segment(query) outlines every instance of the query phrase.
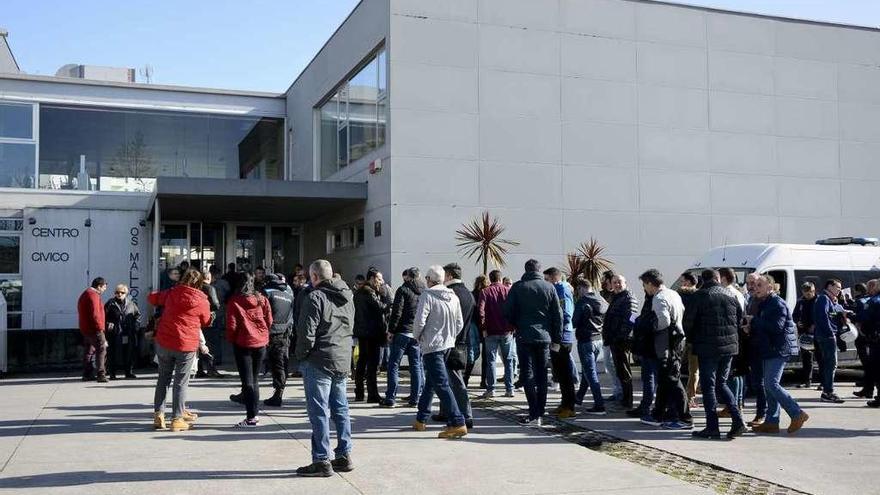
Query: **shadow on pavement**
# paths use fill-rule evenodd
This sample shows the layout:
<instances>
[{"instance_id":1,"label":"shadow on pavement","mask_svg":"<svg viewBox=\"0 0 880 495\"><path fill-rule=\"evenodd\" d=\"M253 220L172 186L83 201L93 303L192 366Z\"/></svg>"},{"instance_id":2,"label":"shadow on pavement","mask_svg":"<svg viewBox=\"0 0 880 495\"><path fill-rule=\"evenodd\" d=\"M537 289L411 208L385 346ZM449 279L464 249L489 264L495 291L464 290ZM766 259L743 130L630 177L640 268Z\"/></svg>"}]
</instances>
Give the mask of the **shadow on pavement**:
<instances>
[{"instance_id":1,"label":"shadow on pavement","mask_svg":"<svg viewBox=\"0 0 880 495\"><path fill-rule=\"evenodd\" d=\"M69 472L49 473L36 475L0 478L0 489L42 488L53 488L89 485L99 483L116 483L182 480L230 480L253 479L273 479L296 478L293 470L260 470L256 471L198 471L136 472L80 471Z\"/></svg>"}]
</instances>

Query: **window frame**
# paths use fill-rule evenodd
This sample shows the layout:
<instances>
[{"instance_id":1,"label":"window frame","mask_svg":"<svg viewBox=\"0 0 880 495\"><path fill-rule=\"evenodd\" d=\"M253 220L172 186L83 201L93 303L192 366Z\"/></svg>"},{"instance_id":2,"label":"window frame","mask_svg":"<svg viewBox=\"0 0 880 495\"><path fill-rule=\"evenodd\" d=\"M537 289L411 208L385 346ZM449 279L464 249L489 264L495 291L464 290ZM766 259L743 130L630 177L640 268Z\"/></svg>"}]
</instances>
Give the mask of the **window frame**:
<instances>
[{"instance_id":1,"label":"window frame","mask_svg":"<svg viewBox=\"0 0 880 495\"><path fill-rule=\"evenodd\" d=\"M40 104L35 102L31 102L16 100L8 100L0 97L0 105L21 106L31 106L31 118L32 122L31 138L16 138L0 136L0 145L5 144L29 144L34 146L33 182L33 186L25 189L38 189L39 181L39 162L40 158L39 154L40 150L39 143L39 112Z\"/></svg>"},{"instance_id":2,"label":"window frame","mask_svg":"<svg viewBox=\"0 0 880 495\"><path fill-rule=\"evenodd\" d=\"M23 253L22 246L24 223L22 218L10 217L2 217L0 220L5 221L11 221L13 224L13 229L4 229L0 230L0 237L17 237L19 241L18 245L19 249L18 272L0 273L0 279L11 280L15 280L19 281L22 292L24 287L22 273ZM7 305L7 323L12 320L11 316L17 315L20 323L23 313L23 308L13 312ZM21 324L17 327L7 327L10 328L20 328ZM21 229L14 229L20 225Z\"/></svg>"}]
</instances>

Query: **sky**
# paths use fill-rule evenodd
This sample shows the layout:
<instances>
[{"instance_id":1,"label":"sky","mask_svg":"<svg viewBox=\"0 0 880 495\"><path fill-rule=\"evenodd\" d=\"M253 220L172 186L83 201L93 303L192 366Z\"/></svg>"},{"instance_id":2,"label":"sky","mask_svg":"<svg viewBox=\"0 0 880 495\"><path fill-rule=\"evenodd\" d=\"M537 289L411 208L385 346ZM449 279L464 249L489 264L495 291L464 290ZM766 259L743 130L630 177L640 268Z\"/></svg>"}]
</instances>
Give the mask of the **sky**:
<instances>
[{"instance_id":1,"label":"sky","mask_svg":"<svg viewBox=\"0 0 880 495\"><path fill-rule=\"evenodd\" d=\"M10 32L8 40L22 70L31 74L54 75L58 68L69 63L141 68L149 64L153 70L152 83L281 93L286 89L355 6L356 0L0 0L0 26ZM680 3L784 16L880 27L880 0L687 0Z\"/></svg>"}]
</instances>

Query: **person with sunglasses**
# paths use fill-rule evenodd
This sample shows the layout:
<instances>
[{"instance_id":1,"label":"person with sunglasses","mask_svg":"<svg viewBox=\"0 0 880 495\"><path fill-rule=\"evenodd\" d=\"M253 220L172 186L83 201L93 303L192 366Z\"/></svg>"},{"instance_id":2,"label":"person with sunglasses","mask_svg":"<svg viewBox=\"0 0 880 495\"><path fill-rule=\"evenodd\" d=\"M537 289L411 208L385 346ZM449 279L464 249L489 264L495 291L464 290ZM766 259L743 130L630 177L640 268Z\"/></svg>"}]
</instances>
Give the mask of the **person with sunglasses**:
<instances>
[{"instance_id":1,"label":"person with sunglasses","mask_svg":"<svg viewBox=\"0 0 880 495\"><path fill-rule=\"evenodd\" d=\"M125 284L118 284L115 289L114 296L104 306L106 325L106 336L109 344L108 351L109 364L108 368L110 380L117 380L117 373L124 373L125 378L133 379L137 377L133 371L138 349L138 327L141 314L135 301L128 297L129 289Z\"/></svg>"}]
</instances>

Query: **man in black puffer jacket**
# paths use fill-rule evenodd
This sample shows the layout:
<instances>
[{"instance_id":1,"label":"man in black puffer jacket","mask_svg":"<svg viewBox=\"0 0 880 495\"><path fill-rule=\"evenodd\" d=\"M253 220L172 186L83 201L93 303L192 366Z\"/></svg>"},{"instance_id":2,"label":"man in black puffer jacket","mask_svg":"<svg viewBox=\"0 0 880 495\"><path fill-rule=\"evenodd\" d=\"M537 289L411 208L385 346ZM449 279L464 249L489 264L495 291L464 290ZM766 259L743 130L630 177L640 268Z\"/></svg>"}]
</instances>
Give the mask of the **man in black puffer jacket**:
<instances>
[{"instance_id":1,"label":"man in black puffer jacket","mask_svg":"<svg viewBox=\"0 0 880 495\"><path fill-rule=\"evenodd\" d=\"M394 407L399 381L399 368L403 355L407 355L411 380L410 395L407 400L410 407L416 407L424 385L424 375L421 362L421 353L418 341L413 338L413 327L419 296L426 287L425 283L422 279L418 268L412 267L403 272L404 283L396 291L389 320L388 330L389 344L388 370L386 395L379 405L383 407Z\"/></svg>"},{"instance_id":2,"label":"man in black puffer jacket","mask_svg":"<svg viewBox=\"0 0 880 495\"><path fill-rule=\"evenodd\" d=\"M292 289L279 274L266 274L265 283L261 292L268 299L273 317L273 323L270 329L270 338L267 350L267 361L272 374L273 396L263 401L266 406L278 407L282 406L282 399L286 384L287 374L289 370L289 357L290 337L293 331L294 301L295 296Z\"/></svg>"},{"instance_id":3,"label":"man in black puffer jacket","mask_svg":"<svg viewBox=\"0 0 880 495\"><path fill-rule=\"evenodd\" d=\"M606 344L610 345L616 374L621 384L623 394L621 405L626 408L633 408L633 391L631 361L631 350L633 338L633 326L636 316L639 312L637 300L627 288L625 277L616 273L611 281L613 293L603 325L603 339Z\"/></svg>"},{"instance_id":4,"label":"man in black puffer jacket","mask_svg":"<svg viewBox=\"0 0 880 495\"><path fill-rule=\"evenodd\" d=\"M732 393L727 384L733 358L738 352L738 328L743 315L742 307L729 291L719 283L720 279L718 272L714 270L704 270L701 274L703 285L693 296L692 305L685 314L685 332L699 361L699 374L707 425L704 430L693 432L693 437L720 439L720 431L716 408L717 404L716 391L722 395L722 402L727 404L733 421L732 429L726 434L729 440L746 432L742 417Z\"/></svg>"}]
</instances>

